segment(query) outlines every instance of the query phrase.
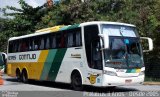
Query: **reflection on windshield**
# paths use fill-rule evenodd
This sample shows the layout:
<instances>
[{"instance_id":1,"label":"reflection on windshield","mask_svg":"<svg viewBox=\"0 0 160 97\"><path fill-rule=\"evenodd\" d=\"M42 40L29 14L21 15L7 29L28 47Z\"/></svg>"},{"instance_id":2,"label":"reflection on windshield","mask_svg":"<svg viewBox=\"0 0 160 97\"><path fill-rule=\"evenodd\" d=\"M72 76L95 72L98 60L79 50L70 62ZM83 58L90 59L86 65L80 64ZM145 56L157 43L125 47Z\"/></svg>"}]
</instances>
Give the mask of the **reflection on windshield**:
<instances>
[{"instance_id":1,"label":"reflection on windshield","mask_svg":"<svg viewBox=\"0 0 160 97\"><path fill-rule=\"evenodd\" d=\"M140 56L141 55L140 52L140 47L139 43L136 43L138 42L134 39L130 39L130 43L126 45L127 47L128 54L138 54Z\"/></svg>"},{"instance_id":2,"label":"reflection on windshield","mask_svg":"<svg viewBox=\"0 0 160 97\"><path fill-rule=\"evenodd\" d=\"M138 67L142 67L143 63L142 62L141 56L142 58L141 47L139 43L139 39L134 37L135 38L127 37L119 37L115 36L117 37L112 36L111 38L110 36L110 49L108 49L104 51L105 53L106 66L117 68L125 68L130 67L130 68L134 67L132 68ZM114 63L116 62L116 64L112 64Z\"/></svg>"},{"instance_id":3,"label":"reflection on windshield","mask_svg":"<svg viewBox=\"0 0 160 97\"><path fill-rule=\"evenodd\" d=\"M124 56L125 52L125 45L122 39L113 39L112 37L111 41L111 45L110 43L112 52L111 57L113 59L120 59Z\"/></svg>"}]
</instances>

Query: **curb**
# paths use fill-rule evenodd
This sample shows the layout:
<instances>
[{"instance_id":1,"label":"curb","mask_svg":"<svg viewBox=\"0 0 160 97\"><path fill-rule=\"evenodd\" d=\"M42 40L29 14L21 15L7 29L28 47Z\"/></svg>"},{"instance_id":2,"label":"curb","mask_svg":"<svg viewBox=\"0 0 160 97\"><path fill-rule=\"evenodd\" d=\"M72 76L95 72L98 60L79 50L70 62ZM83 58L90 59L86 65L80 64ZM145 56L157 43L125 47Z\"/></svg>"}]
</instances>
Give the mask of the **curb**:
<instances>
[{"instance_id":1,"label":"curb","mask_svg":"<svg viewBox=\"0 0 160 97\"><path fill-rule=\"evenodd\" d=\"M144 82L143 85L160 85L160 82Z\"/></svg>"}]
</instances>

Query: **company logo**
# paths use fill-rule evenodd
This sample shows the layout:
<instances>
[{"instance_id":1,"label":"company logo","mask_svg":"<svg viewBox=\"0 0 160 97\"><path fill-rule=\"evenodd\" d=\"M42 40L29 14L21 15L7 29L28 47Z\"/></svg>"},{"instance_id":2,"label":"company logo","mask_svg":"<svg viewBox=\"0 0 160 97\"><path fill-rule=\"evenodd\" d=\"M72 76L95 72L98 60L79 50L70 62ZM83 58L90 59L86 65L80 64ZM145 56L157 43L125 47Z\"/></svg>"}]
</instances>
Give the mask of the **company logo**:
<instances>
[{"instance_id":1,"label":"company logo","mask_svg":"<svg viewBox=\"0 0 160 97\"><path fill-rule=\"evenodd\" d=\"M71 54L71 57L74 58L81 58L81 54Z\"/></svg>"},{"instance_id":2,"label":"company logo","mask_svg":"<svg viewBox=\"0 0 160 97\"><path fill-rule=\"evenodd\" d=\"M91 73L89 77L87 77L89 80L91 84L95 84L96 82L96 78L100 75L98 74L94 75L92 74Z\"/></svg>"}]
</instances>

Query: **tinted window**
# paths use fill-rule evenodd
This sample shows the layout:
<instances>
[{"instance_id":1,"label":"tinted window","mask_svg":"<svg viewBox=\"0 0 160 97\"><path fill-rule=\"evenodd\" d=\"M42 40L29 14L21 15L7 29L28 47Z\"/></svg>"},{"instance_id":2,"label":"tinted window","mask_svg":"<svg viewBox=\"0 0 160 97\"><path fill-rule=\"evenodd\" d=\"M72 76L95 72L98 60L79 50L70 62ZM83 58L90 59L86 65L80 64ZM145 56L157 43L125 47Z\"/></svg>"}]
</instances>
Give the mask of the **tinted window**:
<instances>
[{"instance_id":1,"label":"tinted window","mask_svg":"<svg viewBox=\"0 0 160 97\"><path fill-rule=\"evenodd\" d=\"M85 45L86 55L89 67L91 68L98 69L102 69L101 57L100 46L100 39L98 35L99 31L98 33L98 26L96 25L93 25L89 26L85 26L84 29L84 31Z\"/></svg>"},{"instance_id":2,"label":"tinted window","mask_svg":"<svg viewBox=\"0 0 160 97\"><path fill-rule=\"evenodd\" d=\"M76 29L72 29L58 32L55 33L51 33L43 35L35 36L27 38L21 39L16 40L12 41L9 42L9 47L8 49L9 53L18 52L32 51L37 50L54 49L62 48L71 47L81 46L82 45L81 32L81 28L74 28Z\"/></svg>"}]
</instances>

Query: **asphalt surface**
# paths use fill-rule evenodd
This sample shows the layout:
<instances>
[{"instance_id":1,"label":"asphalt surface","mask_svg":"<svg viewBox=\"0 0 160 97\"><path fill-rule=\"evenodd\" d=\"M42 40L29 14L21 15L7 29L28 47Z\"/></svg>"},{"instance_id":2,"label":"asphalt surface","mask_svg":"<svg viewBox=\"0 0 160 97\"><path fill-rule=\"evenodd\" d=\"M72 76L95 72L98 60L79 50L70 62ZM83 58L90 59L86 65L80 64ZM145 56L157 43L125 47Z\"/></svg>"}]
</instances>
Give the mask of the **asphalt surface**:
<instances>
[{"instance_id":1,"label":"asphalt surface","mask_svg":"<svg viewBox=\"0 0 160 97\"><path fill-rule=\"evenodd\" d=\"M82 97L87 96L91 97L92 96L97 97L102 96L117 97L131 97L135 96L140 97L147 97L145 96L152 97L159 97L160 95L160 85L143 85L125 86L119 86L115 88L107 88L89 87L85 87L83 91L73 91L69 84L59 83L43 81L34 81L32 80L28 82L30 83L25 84L21 82L17 82L15 78L10 77L6 75L3 75L2 77L4 81L3 85L0 85L0 92L1 90L0 97L7 97L46 97Z\"/></svg>"}]
</instances>

